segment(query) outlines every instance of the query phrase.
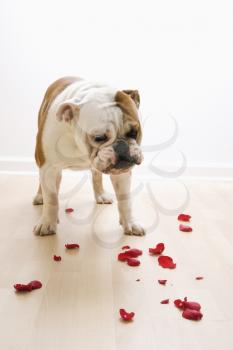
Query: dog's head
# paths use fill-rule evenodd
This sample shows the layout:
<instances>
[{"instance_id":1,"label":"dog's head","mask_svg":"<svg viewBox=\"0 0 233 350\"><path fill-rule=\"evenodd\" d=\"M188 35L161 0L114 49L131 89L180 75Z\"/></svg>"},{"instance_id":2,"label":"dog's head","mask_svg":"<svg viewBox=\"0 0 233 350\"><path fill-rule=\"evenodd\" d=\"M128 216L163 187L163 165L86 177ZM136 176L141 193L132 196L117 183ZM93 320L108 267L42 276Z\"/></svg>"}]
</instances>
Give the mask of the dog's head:
<instances>
[{"instance_id":1,"label":"dog's head","mask_svg":"<svg viewBox=\"0 0 233 350\"><path fill-rule=\"evenodd\" d=\"M75 120L77 144L81 139L87 147L88 154L92 167L103 173L112 174L117 174L128 171L133 165L141 163L143 158L140 146L142 134L138 111L140 100L139 94L137 90L132 90L114 91L106 89L97 89L82 100L73 99L62 104L59 109L57 114L59 118L68 121Z\"/></svg>"}]
</instances>

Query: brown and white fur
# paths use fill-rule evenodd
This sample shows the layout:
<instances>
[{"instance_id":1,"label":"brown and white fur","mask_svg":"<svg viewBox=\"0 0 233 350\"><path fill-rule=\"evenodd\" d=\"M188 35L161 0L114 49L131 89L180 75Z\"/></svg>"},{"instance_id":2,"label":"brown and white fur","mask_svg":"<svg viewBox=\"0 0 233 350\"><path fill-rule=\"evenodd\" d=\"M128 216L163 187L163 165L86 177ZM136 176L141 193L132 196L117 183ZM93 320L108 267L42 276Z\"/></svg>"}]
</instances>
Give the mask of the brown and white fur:
<instances>
[{"instance_id":1,"label":"brown and white fur","mask_svg":"<svg viewBox=\"0 0 233 350\"><path fill-rule=\"evenodd\" d=\"M48 87L39 112L35 157L39 169L40 183L38 191L32 204L43 204L42 216L33 231L37 235L47 235L56 233L58 218L58 194L62 171L64 169L80 170L91 169L93 178L93 186L95 197L97 203L112 203L112 199L105 193L102 183L102 173L109 174L117 197L120 222L126 234L144 235L145 231L140 225L136 224L132 215L130 195L131 169L134 164L140 164L143 158L139 145L141 141L141 128L138 115L138 110L140 99L137 90L129 90L119 91L106 85L87 81L76 77L66 77L58 80Z\"/></svg>"}]
</instances>

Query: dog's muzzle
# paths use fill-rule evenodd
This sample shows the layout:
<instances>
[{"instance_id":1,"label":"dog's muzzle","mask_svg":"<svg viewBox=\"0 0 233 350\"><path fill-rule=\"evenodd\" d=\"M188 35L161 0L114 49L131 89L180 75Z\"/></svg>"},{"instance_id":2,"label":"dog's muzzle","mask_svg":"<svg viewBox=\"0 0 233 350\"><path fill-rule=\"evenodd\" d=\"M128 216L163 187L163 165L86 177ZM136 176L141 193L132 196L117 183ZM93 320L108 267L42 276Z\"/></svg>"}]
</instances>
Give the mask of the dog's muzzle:
<instances>
[{"instance_id":1,"label":"dog's muzzle","mask_svg":"<svg viewBox=\"0 0 233 350\"><path fill-rule=\"evenodd\" d=\"M122 169L130 167L134 165L135 163L135 159L130 154L129 146L127 142L123 140L118 140L116 144L113 145L113 148L115 152L116 156L116 162L114 166L115 169Z\"/></svg>"},{"instance_id":2,"label":"dog's muzzle","mask_svg":"<svg viewBox=\"0 0 233 350\"><path fill-rule=\"evenodd\" d=\"M103 148L99 150L93 160L93 167L99 171L108 174L110 173L115 174L119 174L128 171L133 165L142 163L143 157L139 145L138 146L135 140L130 142L122 138L118 138L116 142L109 146Z\"/></svg>"}]
</instances>

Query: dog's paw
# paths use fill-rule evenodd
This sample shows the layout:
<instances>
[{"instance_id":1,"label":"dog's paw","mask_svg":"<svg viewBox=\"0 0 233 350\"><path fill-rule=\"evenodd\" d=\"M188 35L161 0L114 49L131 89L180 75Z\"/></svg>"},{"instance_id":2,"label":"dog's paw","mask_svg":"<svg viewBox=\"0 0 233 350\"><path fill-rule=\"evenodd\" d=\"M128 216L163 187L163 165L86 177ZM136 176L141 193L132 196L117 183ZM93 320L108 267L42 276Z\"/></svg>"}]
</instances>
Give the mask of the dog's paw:
<instances>
[{"instance_id":1,"label":"dog's paw","mask_svg":"<svg viewBox=\"0 0 233 350\"><path fill-rule=\"evenodd\" d=\"M42 205L43 203L43 199L42 194L38 193L37 193L33 200L33 205Z\"/></svg>"},{"instance_id":2,"label":"dog's paw","mask_svg":"<svg viewBox=\"0 0 233 350\"><path fill-rule=\"evenodd\" d=\"M113 203L113 199L112 198L108 193L104 192L101 194L96 194L95 199L96 197L96 203L99 204L111 204Z\"/></svg>"},{"instance_id":3,"label":"dog's paw","mask_svg":"<svg viewBox=\"0 0 233 350\"><path fill-rule=\"evenodd\" d=\"M56 234L57 222L56 223L57 219L55 222L48 221L42 218L42 220L41 218L35 227L34 227L33 231L35 235L39 235L42 236Z\"/></svg>"},{"instance_id":4,"label":"dog's paw","mask_svg":"<svg viewBox=\"0 0 233 350\"><path fill-rule=\"evenodd\" d=\"M144 236L146 233L144 229L144 228L137 224L133 223L128 223L130 224L124 225L123 229L124 227L124 233L127 235Z\"/></svg>"}]
</instances>

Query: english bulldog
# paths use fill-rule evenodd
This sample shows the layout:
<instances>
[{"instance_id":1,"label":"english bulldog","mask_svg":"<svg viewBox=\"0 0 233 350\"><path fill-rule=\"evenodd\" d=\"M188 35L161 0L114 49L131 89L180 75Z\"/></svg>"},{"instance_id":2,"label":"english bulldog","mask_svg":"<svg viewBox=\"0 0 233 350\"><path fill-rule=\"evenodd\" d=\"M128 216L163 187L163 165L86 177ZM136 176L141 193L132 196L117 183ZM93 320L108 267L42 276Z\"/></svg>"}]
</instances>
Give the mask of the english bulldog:
<instances>
[{"instance_id":1,"label":"english bulldog","mask_svg":"<svg viewBox=\"0 0 233 350\"><path fill-rule=\"evenodd\" d=\"M39 170L39 189L33 201L34 205L43 204L42 216L34 229L34 234L43 236L56 233L58 220L58 194L63 169L81 170L90 169L92 173L93 187L96 202L100 204L113 202L103 188L102 179L102 174L109 174L111 179L118 203L119 221L123 228L125 234L142 236L146 233L143 228L136 223L132 215L130 194L131 170L135 164L139 165L143 158L140 148L142 133L138 111L140 100L138 90L125 90L121 91L100 83L91 82L75 77L65 77L56 81L48 87L40 108L38 118L38 131L36 141L35 157Z\"/></svg>"}]
</instances>

